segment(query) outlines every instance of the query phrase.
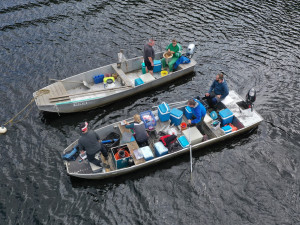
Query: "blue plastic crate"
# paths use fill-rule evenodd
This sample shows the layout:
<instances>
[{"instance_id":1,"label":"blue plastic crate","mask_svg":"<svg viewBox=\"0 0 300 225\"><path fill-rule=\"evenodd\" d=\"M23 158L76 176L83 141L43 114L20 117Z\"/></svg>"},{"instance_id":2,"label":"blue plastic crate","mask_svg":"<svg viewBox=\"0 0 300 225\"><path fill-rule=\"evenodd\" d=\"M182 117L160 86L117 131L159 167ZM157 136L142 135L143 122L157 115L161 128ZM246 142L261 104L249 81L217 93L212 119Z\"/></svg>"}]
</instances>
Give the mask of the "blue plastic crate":
<instances>
[{"instance_id":1,"label":"blue plastic crate","mask_svg":"<svg viewBox=\"0 0 300 225\"><path fill-rule=\"evenodd\" d=\"M223 130L225 134L232 132L232 130L231 126L227 125L227 126L222 127L222 131Z\"/></svg>"},{"instance_id":2,"label":"blue plastic crate","mask_svg":"<svg viewBox=\"0 0 300 225\"><path fill-rule=\"evenodd\" d=\"M145 146L145 147L140 148L140 152L141 151L143 155L145 160L148 161L154 158L154 156L149 146Z\"/></svg>"},{"instance_id":3,"label":"blue plastic crate","mask_svg":"<svg viewBox=\"0 0 300 225\"><path fill-rule=\"evenodd\" d=\"M101 75L97 75L93 77L94 82L95 84L102 83L104 78L104 74L99 74Z\"/></svg>"},{"instance_id":4,"label":"blue plastic crate","mask_svg":"<svg viewBox=\"0 0 300 225\"><path fill-rule=\"evenodd\" d=\"M152 129L156 126L156 122L155 117L152 112L153 111L148 110L150 111L147 111L140 113L141 120L144 122L146 130L147 129Z\"/></svg>"},{"instance_id":5,"label":"blue plastic crate","mask_svg":"<svg viewBox=\"0 0 300 225\"><path fill-rule=\"evenodd\" d=\"M187 148L185 147L189 146L189 143L185 136L182 136L178 138L178 141L182 147L183 148Z\"/></svg>"},{"instance_id":6,"label":"blue plastic crate","mask_svg":"<svg viewBox=\"0 0 300 225\"><path fill-rule=\"evenodd\" d=\"M170 109L167 103L164 102L158 106L158 114L160 121L165 122L169 120L170 118Z\"/></svg>"},{"instance_id":7,"label":"blue plastic crate","mask_svg":"<svg viewBox=\"0 0 300 225\"><path fill-rule=\"evenodd\" d=\"M144 84L143 80L140 78L136 78L135 81L135 86L138 86Z\"/></svg>"},{"instance_id":8,"label":"blue plastic crate","mask_svg":"<svg viewBox=\"0 0 300 225\"><path fill-rule=\"evenodd\" d=\"M220 118L221 116L221 123L223 127L226 124L232 123L233 117L233 113L227 108L223 110L222 109L219 113Z\"/></svg>"},{"instance_id":9,"label":"blue plastic crate","mask_svg":"<svg viewBox=\"0 0 300 225\"><path fill-rule=\"evenodd\" d=\"M184 114L187 119L191 119L193 115L192 110L190 106L186 106L184 112Z\"/></svg>"},{"instance_id":10,"label":"blue plastic crate","mask_svg":"<svg viewBox=\"0 0 300 225\"><path fill-rule=\"evenodd\" d=\"M155 153L157 157L165 155L168 153L168 148L164 146L162 142L158 141L160 142L156 142L154 145Z\"/></svg>"},{"instance_id":11,"label":"blue plastic crate","mask_svg":"<svg viewBox=\"0 0 300 225\"><path fill-rule=\"evenodd\" d=\"M171 123L172 123L176 126L179 126L180 125L182 121L183 113L182 111L176 108L173 108L170 113L170 117Z\"/></svg>"}]
</instances>

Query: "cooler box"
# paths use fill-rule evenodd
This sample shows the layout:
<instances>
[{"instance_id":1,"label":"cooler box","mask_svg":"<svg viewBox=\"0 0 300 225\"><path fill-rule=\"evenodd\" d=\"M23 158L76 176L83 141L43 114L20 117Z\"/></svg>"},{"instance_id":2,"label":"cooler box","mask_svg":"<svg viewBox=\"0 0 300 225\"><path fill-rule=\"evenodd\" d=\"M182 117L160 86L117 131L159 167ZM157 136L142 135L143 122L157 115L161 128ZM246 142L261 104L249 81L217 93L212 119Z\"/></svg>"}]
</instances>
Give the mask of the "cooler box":
<instances>
[{"instance_id":1,"label":"cooler box","mask_svg":"<svg viewBox=\"0 0 300 225\"><path fill-rule=\"evenodd\" d=\"M186 106L184 112L184 114L187 119L191 119L193 115L192 110L190 106Z\"/></svg>"},{"instance_id":2,"label":"cooler box","mask_svg":"<svg viewBox=\"0 0 300 225\"><path fill-rule=\"evenodd\" d=\"M164 146L162 142L158 141L160 142L156 142L154 145L155 150L155 154L157 157L165 155L168 153L168 148Z\"/></svg>"},{"instance_id":3,"label":"cooler box","mask_svg":"<svg viewBox=\"0 0 300 225\"><path fill-rule=\"evenodd\" d=\"M179 126L180 125L182 121L183 113L182 111L176 108L173 108L170 113L170 117L171 123L172 123L176 126Z\"/></svg>"},{"instance_id":4,"label":"cooler box","mask_svg":"<svg viewBox=\"0 0 300 225\"><path fill-rule=\"evenodd\" d=\"M154 115L153 115L152 111L148 110L150 111L147 111L140 113L141 120L144 122L146 130L147 129L153 129L156 125L156 120Z\"/></svg>"},{"instance_id":5,"label":"cooler box","mask_svg":"<svg viewBox=\"0 0 300 225\"><path fill-rule=\"evenodd\" d=\"M223 127L226 124L232 123L233 117L233 113L227 108L223 110L222 109L219 113L220 118L221 116L221 122Z\"/></svg>"},{"instance_id":6,"label":"cooler box","mask_svg":"<svg viewBox=\"0 0 300 225\"><path fill-rule=\"evenodd\" d=\"M104 78L104 74L100 74L102 75L97 75L93 77L94 82L95 84L102 83Z\"/></svg>"},{"instance_id":7,"label":"cooler box","mask_svg":"<svg viewBox=\"0 0 300 225\"><path fill-rule=\"evenodd\" d=\"M182 136L177 139L180 144L182 147L183 148L187 148L185 147L189 146L189 142L186 138L185 136Z\"/></svg>"},{"instance_id":8,"label":"cooler box","mask_svg":"<svg viewBox=\"0 0 300 225\"><path fill-rule=\"evenodd\" d=\"M161 72L161 61L159 60L154 60L154 65L153 72L157 73L155 72Z\"/></svg>"},{"instance_id":9,"label":"cooler box","mask_svg":"<svg viewBox=\"0 0 300 225\"><path fill-rule=\"evenodd\" d=\"M159 60L154 60L154 65L153 72L157 73L155 72L161 72L161 61ZM140 65L142 65L142 73L145 74L146 72L146 67L144 62Z\"/></svg>"},{"instance_id":10,"label":"cooler box","mask_svg":"<svg viewBox=\"0 0 300 225\"><path fill-rule=\"evenodd\" d=\"M191 143L192 145L202 142L203 138L203 136L197 128L196 126L192 127L191 127L183 131L184 136L185 136L189 143L190 138L189 140L190 137L191 139Z\"/></svg>"},{"instance_id":11,"label":"cooler box","mask_svg":"<svg viewBox=\"0 0 300 225\"><path fill-rule=\"evenodd\" d=\"M223 130L225 134L227 134L231 132L232 132L232 130L231 126L227 125L227 126L222 127L222 131Z\"/></svg>"},{"instance_id":12,"label":"cooler box","mask_svg":"<svg viewBox=\"0 0 300 225\"><path fill-rule=\"evenodd\" d=\"M144 158L146 161L150 160L154 158L153 154L149 146L145 146L145 147L140 148L140 150L142 153L144 157Z\"/></svg>"},{"instance_id":13,"label":"cooler box","mask_svg":"<svg viewBox=\"0 0 300 225\"><path fill-rule=\"evenodd\" d=\"M170 118L170 109L167 103L164 102L158 106L158 115L161 122L165 122L169 120Z\"/></svg>"},{"instance_id":14,"label":"cooler box","mask_svg":"<svg viewBox=\"0 0 300 225\"><path fill-rule=\"evenodd\" d=\"M140 78L136 78L135 81L135 86L138 86L144 84L143 80Z\"/></svg>"}]
</instances>

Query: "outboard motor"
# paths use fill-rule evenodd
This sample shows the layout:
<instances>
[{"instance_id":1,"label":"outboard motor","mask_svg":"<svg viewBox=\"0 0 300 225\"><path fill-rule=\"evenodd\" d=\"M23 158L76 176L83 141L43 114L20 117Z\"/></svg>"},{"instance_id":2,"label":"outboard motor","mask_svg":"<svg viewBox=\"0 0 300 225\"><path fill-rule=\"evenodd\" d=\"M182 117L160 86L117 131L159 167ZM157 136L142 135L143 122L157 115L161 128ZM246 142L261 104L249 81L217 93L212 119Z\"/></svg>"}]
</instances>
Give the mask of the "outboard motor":
<instances>
[{"instance_id":1,"label":"outboard motor","mask_svg":"<svg viewBox=\"0 0 300 225\"><path fill-rule=\"evenodd\" d=\"M246 103L248 108L251 108L251 111L253 111L254 104L253 103L255 102L256 98L256 90L253 88L251 88L248 92L246 96Z\"/></svg>"},{"instance_id":2,"label":"outboard motor","mask_svg":"<svg viewBox=\"0 0 300 225\"><path fill-rule=\"evenodd\" d=\"M191 59L194 53L195 49L195 44L189 44L186 52L186 56L190 59Z\"/></svg>"}]
</instances>

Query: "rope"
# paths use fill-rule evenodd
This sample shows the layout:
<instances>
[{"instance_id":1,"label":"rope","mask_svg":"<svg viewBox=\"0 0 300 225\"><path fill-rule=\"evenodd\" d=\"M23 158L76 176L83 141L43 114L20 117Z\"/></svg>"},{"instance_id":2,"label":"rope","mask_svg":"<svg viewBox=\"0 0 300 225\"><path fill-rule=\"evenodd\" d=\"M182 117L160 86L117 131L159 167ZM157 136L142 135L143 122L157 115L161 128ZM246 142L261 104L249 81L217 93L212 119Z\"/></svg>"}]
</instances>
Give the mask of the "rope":
<instances>
[{"instance_id":1,"label":"rope","mask_svg":"<svg viewBox=\"0 0 300 225\"><path fill-rule=\"evenodd\" d=\"M35 97L19 112L17 114L4 124L4 126L5 126L10 123L12 124L15 118L19 115L28 107L35 101L35 99L45 94L49 94L50 92L50 90L46 89L42 89L38 91L37 92L37 93ZM23 118L15 122L16 123L17 123L23 120L28 117L29 113L32 109L32 105L30 109L27 113Z\"/></svg>"}]
</instances>

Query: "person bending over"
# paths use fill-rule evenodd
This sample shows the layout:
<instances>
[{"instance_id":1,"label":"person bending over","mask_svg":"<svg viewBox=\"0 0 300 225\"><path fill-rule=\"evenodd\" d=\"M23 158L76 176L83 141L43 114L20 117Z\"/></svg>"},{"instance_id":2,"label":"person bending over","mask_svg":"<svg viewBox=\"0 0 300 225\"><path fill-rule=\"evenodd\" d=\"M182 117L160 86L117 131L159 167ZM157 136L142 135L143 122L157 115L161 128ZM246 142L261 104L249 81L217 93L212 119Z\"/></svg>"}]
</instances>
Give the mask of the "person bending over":
<instances>
[{"instance_id":1,"label":"person bending over","mask_svg":"<svg viewBox=\"0 0 300 225\"><path fill-rule=\"evenodd\" d=\"M130 124L126 121L124 121L126 129L133 129L135 132L135 138L139 146L144 146L148 145L148 139L149 137L147 132L145 128L145 125L141 119L139 114L135 114L134 117L134 122Z\"/></svg>"},{"instance_id":2,"label":"person bending over","mask_svg":"<svg viewBox=\"0 0 300 225\"><path fill-rule=\"evenodd\" d=\"M88 129L88 122L84 122L80 124L81 136L78 142L80 152L82 153L86 152L87 157L88 161L100 167L106 166L104 167L108 168L110 166L106 165L102 165L101 159L99 160L95 158L96 153L101 152L107 161L108 155L107 151L101 142L99 135L94 131Z\"/></svg>"},{"instance_id":3,"label":"person bending over","mask_svg":"<svg viewBox=\"0 0 300 225\"><path fill-rule=\"evenodd\" d=\"M206 134L204 133L203 124L204 118L206 114L206 109L198 100L194 99L189 99L187 105L192 108L191 109L193 114L193 120L188 119L188 125L191 126L196 126L198 129L202 134L202 135Z\"/></svg>"}]
</instances>

